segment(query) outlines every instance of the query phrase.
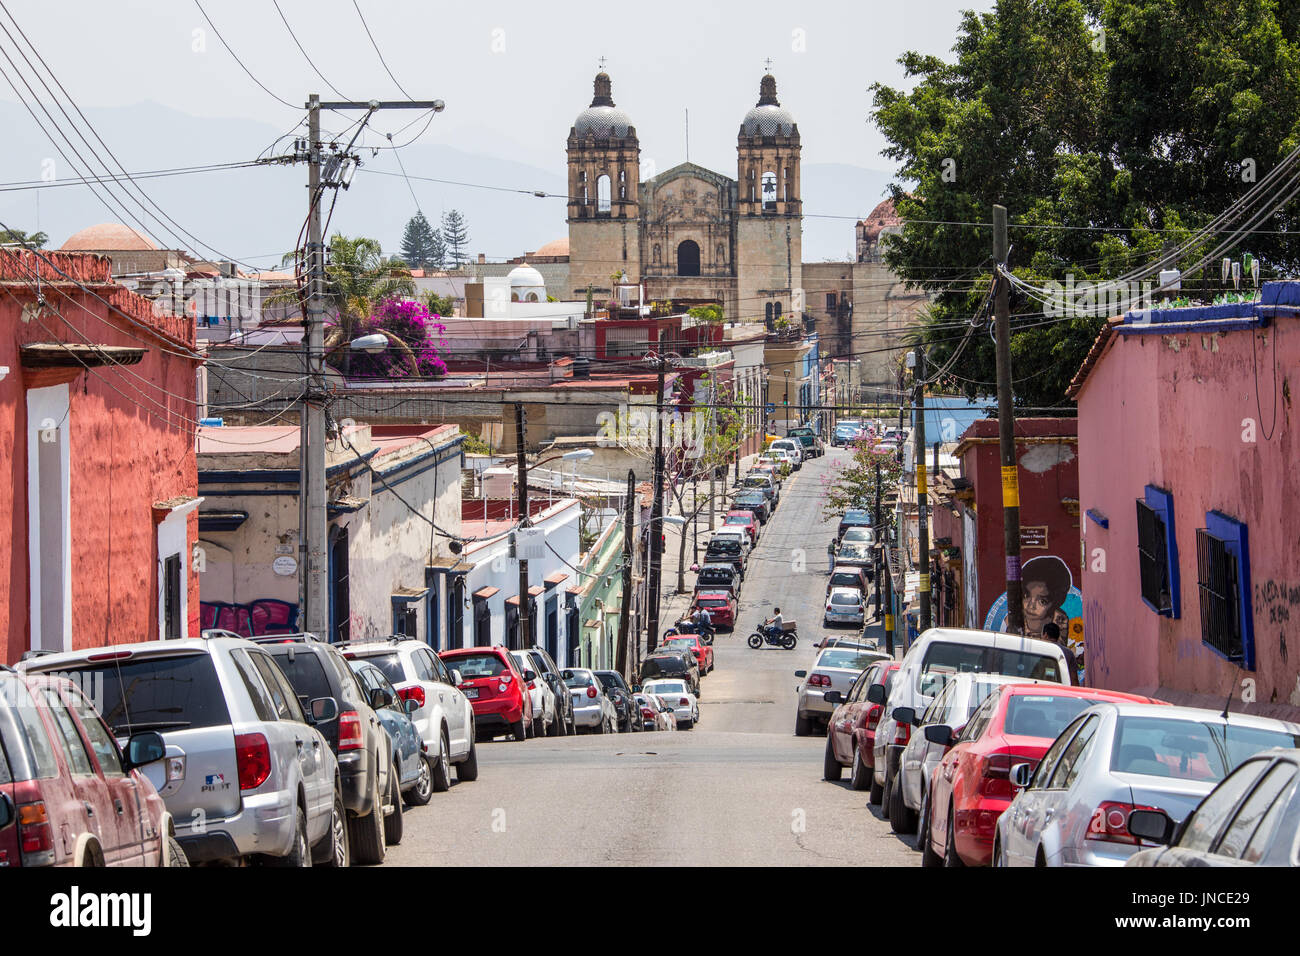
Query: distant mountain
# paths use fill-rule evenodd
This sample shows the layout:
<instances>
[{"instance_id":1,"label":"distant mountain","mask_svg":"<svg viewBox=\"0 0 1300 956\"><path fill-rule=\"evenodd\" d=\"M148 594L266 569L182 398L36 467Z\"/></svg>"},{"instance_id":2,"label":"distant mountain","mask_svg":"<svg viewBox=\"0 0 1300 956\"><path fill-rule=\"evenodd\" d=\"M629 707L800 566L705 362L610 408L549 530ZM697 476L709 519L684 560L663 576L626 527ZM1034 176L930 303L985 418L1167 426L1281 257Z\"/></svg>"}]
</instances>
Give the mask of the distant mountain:
<instances>
[{"instance_id":1,"label":"distant mountain","mask_svg":"<svg viewBox=\"0 0 1300 956\"><path fill-rule=\"evenodd\" d=\"M508 157L518 155L534 160L550 152L478 129L465 137L481 150L488 144L500 153L470 152L438 140L436 118L426 137L400 152L409 185L392 150L363 151L363 167L337 201L329 231L376 236L388 252L396 253L404 225L418 205L435 226L443 210L457 208L467 217L471 251L496 259L518 256L566 233L564 198L534 197L533 191L562 195L567 188L562 149L557 147L552 169ZM151 207L154 219L133 202L126 204L163 246L189 248L208 258L235 258L266 268L294 246L306 212L305 167L298 165L224 171L139 181L139 186L176 224ZM199 118L148 101L129 107L87 110L87 116L129 172L243 160L289 151L293 138L284 131L252 120ZM883 197L889 174L852 165L810 163L803 168L805 262L852 257L855 223ZM53 249L86 225L115 220L140 228L115 201L106 209L86 186L72 185L62 188L0 192L0 218L12 228L49 233ZM7 132L6 148L0 155L0 182L38 181L51 168L56 179L77 175L20 104L0 102L0 121ZM134 191L122 183L113 189L121 198Z\"/></svg>"}]
</instances>

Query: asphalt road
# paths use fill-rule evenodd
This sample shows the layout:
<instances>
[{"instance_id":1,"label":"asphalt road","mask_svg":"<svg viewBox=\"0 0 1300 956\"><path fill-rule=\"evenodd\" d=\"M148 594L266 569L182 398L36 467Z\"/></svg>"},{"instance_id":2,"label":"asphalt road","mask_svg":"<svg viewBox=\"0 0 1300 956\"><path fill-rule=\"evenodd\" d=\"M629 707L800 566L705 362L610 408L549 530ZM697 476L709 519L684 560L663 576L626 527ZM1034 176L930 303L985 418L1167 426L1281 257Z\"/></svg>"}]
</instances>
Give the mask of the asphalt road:
<instances>
[{"instance_id":1,"label":"asphalt road","mask_svg":"<svg viewBox=\"0 0 1300 956\"><path fill-rule=\"evenodd\" d=\"M703 681L700 724L692 731L589 736L479 744L480 779L435 796L427 807L407 811L403 843L389 850L387 865L593 865L612 864L767 865L919 865L919 855L893 834L878 810L844 781L831 784L820 779L825 737L794 737L795 671L814 661L826 578L826 547L834 526L820 517L825 476L844 453L832 449L786 482L782 500L748 565L738 628L715 639L716 670ZM747 648L743 640L775 603L800 623L800 643L794 651Z\"/></svg>"}]
</instances>

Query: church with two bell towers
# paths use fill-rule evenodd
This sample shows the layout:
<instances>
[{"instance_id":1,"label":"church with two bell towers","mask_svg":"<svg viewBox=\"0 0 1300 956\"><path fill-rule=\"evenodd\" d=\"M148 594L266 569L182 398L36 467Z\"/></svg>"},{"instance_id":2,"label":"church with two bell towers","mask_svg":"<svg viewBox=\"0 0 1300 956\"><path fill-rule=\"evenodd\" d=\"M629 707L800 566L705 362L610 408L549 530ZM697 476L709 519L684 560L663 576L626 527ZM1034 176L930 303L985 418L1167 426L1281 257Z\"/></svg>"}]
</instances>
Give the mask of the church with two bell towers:
<instances>
[{"instance_id":1,"label":"church with two bell towers","mask_svg":"<svg viewBox=\"0 0 1300 956\"><path fill-rule=\"evenodd\" d=\"M757 103L744 114L738 130L736 177L732 178L688 162L641 180L640 145L632 118L614 103L610 76L603 70L596 75L592 103L577 116L567 139L569 263L570 287L575 298L583 298L590 288L598 303L611 294L616 274L622 282L644 283L647 301L672 301L677 308L720 302L727 321L762 321L770 328L779 317L797 318L802 311L802 207L800 185L800 135L792 114L778 101L776 80L769 72L761 78Z\"/></svg>"}]
</instances>

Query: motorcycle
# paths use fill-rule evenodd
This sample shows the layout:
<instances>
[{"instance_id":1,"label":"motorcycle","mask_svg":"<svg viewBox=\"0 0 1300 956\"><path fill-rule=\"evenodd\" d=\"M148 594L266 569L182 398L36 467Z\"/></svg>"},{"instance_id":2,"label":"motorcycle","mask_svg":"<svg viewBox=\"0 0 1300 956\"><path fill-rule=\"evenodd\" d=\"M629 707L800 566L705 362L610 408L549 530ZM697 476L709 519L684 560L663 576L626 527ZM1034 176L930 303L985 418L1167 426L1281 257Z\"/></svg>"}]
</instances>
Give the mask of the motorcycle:
<instances>
[{"instance_id":1,"label":"motorcycle","mask_svg":"<svg viewBox=\"0 0 1300 956\"><path fill-rule=\"evenodd\" d=\"M797 628L794 621L786 621L782 630L778 630L768 625L763 625L749 636L747 644L750 648L757 649L761 648L765 643L792 651L797 643Z\"/></svg>"},{"instance_id":2,"label":"motorcycle","mask_svg":"<svg viewBox=\"0 0 1300 956\"><path fill-rule=\"evenodd\" d=\"M714 640L714 631L710 628L703 628L687 619L683 619L664 632L664 639L685 634L698 634L705 645L712 645Z\"/></svg>"}]
</instances>

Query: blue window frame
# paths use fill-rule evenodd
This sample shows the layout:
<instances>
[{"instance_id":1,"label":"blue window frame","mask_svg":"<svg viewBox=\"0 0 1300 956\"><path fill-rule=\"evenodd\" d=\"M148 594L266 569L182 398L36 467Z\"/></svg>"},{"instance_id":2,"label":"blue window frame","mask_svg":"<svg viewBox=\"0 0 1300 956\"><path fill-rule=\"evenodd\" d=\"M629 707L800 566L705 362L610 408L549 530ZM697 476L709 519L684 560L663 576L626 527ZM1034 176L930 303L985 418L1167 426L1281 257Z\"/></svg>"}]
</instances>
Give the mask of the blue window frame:
<instances>
[{"instance_id":1,"label":"blue window frame","mask_svg":"<svg viewBox=\"0 0 1300 956\"><path fill-rule=\"evenodd\" d=\"M1141 599L1153 612L1175 619L1180 618L1180 579L1172 493L1152 485L1146 485L1143 498L1137 500L1137 519Z\"/></svg>"},{"instance_id":2,"label":"blue window frame","mask_svg":"<svg viewBox=\"0 0 1300 956\"><path fill-rule=\"evenodd\" d=\"M1217 511L1206 512L1206 527L1197 531L1198 573L1202 642L1220 655L1247 670L1256 670L1247 525Z\"/></svg>"}]
</instances>

